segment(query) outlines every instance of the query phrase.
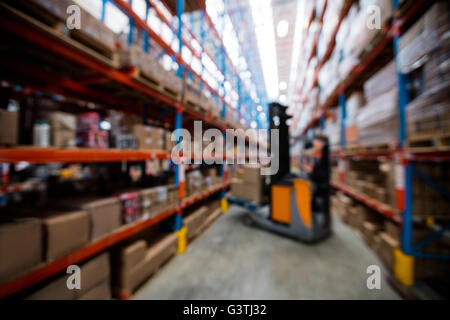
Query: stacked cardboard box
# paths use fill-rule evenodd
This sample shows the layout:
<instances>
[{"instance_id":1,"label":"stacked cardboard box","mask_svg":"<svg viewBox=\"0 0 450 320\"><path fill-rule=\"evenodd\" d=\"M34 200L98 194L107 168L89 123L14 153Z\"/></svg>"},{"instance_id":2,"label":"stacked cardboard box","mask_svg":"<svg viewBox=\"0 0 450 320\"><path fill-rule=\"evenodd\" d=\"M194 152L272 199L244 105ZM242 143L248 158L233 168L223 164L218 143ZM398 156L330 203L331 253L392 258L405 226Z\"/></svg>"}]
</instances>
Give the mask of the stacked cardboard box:
<instances>
[{"instance_id":1,"label":"stacked cardboard box","mask_svg":"<svg viewBox=\"0 0 450 320\"><path fill-rule=\"evenodd\" d=\"M346 143L349 145L354 145L358 144L358 136L357 117L360 112L360 110L364 105L365 102L363 92L357 91L352 94L346 101L347 115L345 122L346 122Z\"/></svg>"},{"instance_id":2,"label":"stacked cardboard box","mask_svg":"<svg viewBox=\"0 0 450 320\"><path fill-rule=\"evenodd\" d=\"M119 228L122 224L122 210L120 201L116 198L108 198L100 199L92 197L76 197L63 200L57 202L56 206L70 209L81 210L88 212L90 220L91 229L90 230L90 239L95 240L108 234Z\"/></svg>"},{"instance_id":3,"label":"stacked cardboard box","mask_svg":"<svg viewBox=\"0 0 450 320\"><path fill-rule=\"evenodd\" d=\"M187 196L191 196L195 194L201 193L205 188L206 186L204 178L200 170L193 170L195 171L188 172L186 175L186 192Z\"/></svg>"},{"instance_id":4,"label":"stacked cardboard box","mask_svg":"<svg viewBox=\"0 0 450 320\"><path fill-rule=\"evenodd\" d=\"M368 146L394 144L398 139L398 85L395 64L394 60L364 83L364 93L367 103L358 114L357 120L359 144L363 146Z\"/></svg>"},{"instance_id":5,"label":"stacked cardboard box","mask_svg":"<svg viewBox=\"0 0 450 320\"><path fill-rule=\"evenodd\" d=\"M41 22L48 23L53 23L56 21L62 22L67 20L67 9L70 5L75 4L70 0L8 0L8 2L14 5L29 14L31 14L38 18Z\"/></svg>"},{"instance_id":6,"label":"stacked cardboard box","mask_svg":"<svg viewBox=\"0 0 450 320\"><path fill-rule=\"evenodd\" d=\"M261 165L247 165L244 169L244 196L249 200L257 202L261 202L262 200L263 177L261 173Z\"/></svg>"},{"instance_id":7,"label":"stacked cardboard box","mask_svg":"<svg viewBox=\"0 0 450 320\"><path fill-rule=\"evenodd\" d=\"M114 32L110 29L102 22L98 19L82 8L80 6L81 12L81 24L82 28L76 29L71 30L71 36L76 39L86 44L90 47L101 52L113 53L116 49L115 42L115 36ZM63 10L67 11L67 7ZM71 1L72 4L76 4Z\"/></svg>"},{"instance_id":8,"label":"stacked cardboard box","mask_svg":"<svg viewBox=\"0 0 450 320\"><path fill-rule=\"evenodd\" d=\"M146 219L155 217L159 214L170 208L174 207L178 204L179 198L179 191L177 185L171 185L167 186L163 186L149 189L141 190L140 193L140 197L141 215Z\"/></svg>"},{"instance_id":9,"label":"stacked cardboard box","mask_svg":"<svg viewBox=\"0 0 450 320\"><path fill-rule=\"evenodd\" d=\"M205 179L205 183L208 188L213 186L216 185L222 181L222 179L218 176L217 169L215 168L211 168L207 170L206 170L204 175Z\"/></svg>"},{"instance_id":10,"label":"stacked cardboard box","mask_svg":"<svg viewBox=\"0 0 450 320\"><path fill-rule=\"evenodd\" d=\"M392 162L366 161L350 161L348 164L348 169L345 175L345 183L353 189L374 199L391 206L395 208L396 200L394 189L394 183L395 175L394 173L395 167Z\"/></svg>"},{"instance_id":11,"label":"stacked cardboard box","mask_svg":"<svg viewBox=\"0 0 450 320\"><path fill-rule=\"evenodd\" d=\"M164 150L165 136L165 129L159 128L138 124L133 126L133 133L136 137L138 144L139 149L158 150Z\"/></svg>"},{"instance_id":12,"label":"stacked cardboard box","mask_svg":"<svg viewBox=\"0 0 450 320\"><path fill-rule=\"evenodd\" d=\"M51 140L54 147L62 148L69 147L76 147L76 140L77 120L76 116L71 114L60 112L52 112L49 117L52 137Z\"/></svg>"},{"instance_id":13,"label":"stacked cardboard box","mask_svg":"<svg viewBox=\"0 0 450 320\"><path fill-rule=\"evenodd\" d=\"M403 35L399 43L399 53L398 57L400 66L400 70L404 73L408 73L412 71L426 59L428 55L446 43L448 44L448 31L450 27L450 23L448 18L450 10L448 2L444 1L438 1Z\"/></svg>"},{"instance_id":14,"label":"stacked cardboard box","mask_svg":"<svg viewBox=\"0 0 450 320\"><path fill-rule=\"evenodd\" d=\"M42 219L44 236L43 240L44 246L44 259L47 261L52 261L69 254L85 246L90 240L90 222L88 213L85 211L77 211L73 212L46 212L42 214L39 214L39 218Z\"/></svg>"},{"instance_id":15,"label":"stacked cardboard box","mask_svg":"<svg viewBox=\"0 0 450 320\"><path fill-rule=\"evenodd\" d=\"M329 142L331 150L336 150L340 148L341 146L341 128L340 113L335 117L337 118L332 117L327 119L325 127L325 135L329 138ZM332 108L335 110L339 109L336 107L337 108Z\"/></svg>"},{"instance_id":16,"label":"stacked cardboard box","mask_svg":"<svg viewBox=\"0 0 450 320\"><path fill-rule=\"evenodd\" d=\"M407 109L408 137L413 141L416 139L423 139L425 146L431 147L436 145L432 138L447 137L450 133L450 97L448 93L450 88L450 80L448 80L435 86L434 88L427 91L414 100L409 104Z\"/></svg>"},{"instance_id":17,"label":"stacked cardboard box","mask_svg":"<svg viewBox=\"0 0 450 320\"><path fill-rule=\"evenodd\" d=\"M3 216L0 222L0 284L3 284L13 279L23 273L28 271L42 262L43 243L42 222L38 219L20 219L14 218L8 219Z\"/></svg>"},{"instance_id":18,"label":"stacked cardboard box","mask_svg":"<svg viewBox=\"0 0 450 320\"><path fill-rule=\"evenodd\" d=\"M18 134L19 120L19 116L18 112L11 112L0 108L0 145L14 146L14 145L18 144Z\"/></svg>"},{"instance_id":19,"label":"stacked cardboard box","mask_svg":"<svg viewBox=\"0 0 450 320\"><path fill-rule=\"evenodd\" d=\"M138 240L131 244L121 248L114 254L114 279L113 277L115 291L121 294L130 294L136 290L138 286L151 276L162 265L176 253L177 249L178 241L175 233L170 235L160 236L148 241L144 240Z\"/></svg>"},{"instance_id":20,"label":"stacked cardboard box","mask_svg":"<svg viewBox=\"0 0 450 320\"><path fill-rule=\"evenodd\" d=\"M69 278L72 274L65 274L57 278L39 289L27 297L28 300L106 300L111 299L111 288L110 283L111 275L109 255L107 252L94 258L80 266L80 271L81 289L72 289L68 288Z\"/></svg>"},{"instance_id":21,"label":"stacked cardboard box","mask_svg":"<svg viewBox=\"0 0 450 320\"><path fill-rule=\"evenodd\" d=\"M237 197L250 201L256 202L258 203L262 201L263 183L263 177L261 174L261 166L257 165L245 165L243 173L243 180L234 179L232 183L232 194Z\"/></svg>"},{"instance_id":22,"label":"stacked cardboard box","mask_svg":"<svg viewBox=\"0 0 450 320\"><path fill-rule=\"evenodd\" d=\"M393 16L393 8L391 0L361 0L359 2L360 8L357 19L355 28L359 30L354 47L354 54L361 59L364 58L368 51L376 46L381 39L382 31L382 27L384 27ZM374 19L376 12L370 11L370 7L379 9L379 15L377 15L378 19ZM379 20L380 25L374 25ZM369 25L373 22L373 26Z\"/></svg>"},{"instance_id":23,"label":"stacked cardboard box","mask_svg":"<svg viewBox=\"0 0 450 320\"><path fill-rule=\"evenodd\" d=\"M207 217L208 209L207 207L202 207L200 208L183 219L183 222L187 229L187 237L189 241L193 239L199 233L202 226Z\"/></svg>"},{"instance_id":24,"label":"stacked cardboard box","mask_svg":"<svg viewBox=\"0 0 450 320\"><path fill-rule=\"evenodd\" d=\"M200 207L200 208L192 212L183 219L183 222L187 229L187 236L188 242L192 240L200 233L205 229L205 226L209 225L211 221L215 219L220 213L220 201L214 201L205 206Z\"/></svg>"},{"instance_id":25,"label":"stacked cardboard box","mask_svg":"<svg viewBox=\"0 0 450 320\"><path fill-rule=\"evenodd\" d=\"M179 96L182 90L182 80L176 76L173 72L167 71L149 54L142 50L141 46L135 44L120 51L120 67L135 67L139 68L140 75L144 80L149 82L152 87L161 90L168 90L175 96Z\"/></svg>"},{"instance_id":26,"label":"stacked cardboard box","mask_svg":"<svg viewBox=\"0 0 450 320\"><path fill-rule=\"evenodd\" d=\"M449 210L448 210L450 203L448 199L442 194L419 177L417 175L413 175L412 187L413 199L413 215L418 218L432 217L441 218L449 218ZM450 190L450 172L448 163L420 163L415 165L417 169L445 190Z\"/></svg>"}]
</instances>

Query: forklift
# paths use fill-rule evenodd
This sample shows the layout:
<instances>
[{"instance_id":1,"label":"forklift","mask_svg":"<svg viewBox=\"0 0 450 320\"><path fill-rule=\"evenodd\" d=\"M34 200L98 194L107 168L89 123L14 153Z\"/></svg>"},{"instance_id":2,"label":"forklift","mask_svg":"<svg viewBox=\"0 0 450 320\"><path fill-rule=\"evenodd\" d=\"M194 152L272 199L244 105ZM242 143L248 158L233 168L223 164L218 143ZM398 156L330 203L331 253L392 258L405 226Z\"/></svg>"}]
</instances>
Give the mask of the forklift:
<instances>
[{"instance_id":1,"label":"forklift","mask_svg":"<svg viewBox=\"0 0 450 320\"><path fill-rule=\"evenodd\" d=\"M270 177L270 183L263 189L268 203L255 204L240 200L231 198L229 202L245 208L250 211L250 220L253 225L306 243L316 243L328 237L331 233L330 200L330 154L328 138L320 135L308 136L307 135L294 139L290 139L287 121L290 117L286 113L287 107L277 103L272 103L269 110L270 116L270 129L278 129L280 138L278 152L270 156L279 158L279 171Z\"/></svg>"}]
</instances>

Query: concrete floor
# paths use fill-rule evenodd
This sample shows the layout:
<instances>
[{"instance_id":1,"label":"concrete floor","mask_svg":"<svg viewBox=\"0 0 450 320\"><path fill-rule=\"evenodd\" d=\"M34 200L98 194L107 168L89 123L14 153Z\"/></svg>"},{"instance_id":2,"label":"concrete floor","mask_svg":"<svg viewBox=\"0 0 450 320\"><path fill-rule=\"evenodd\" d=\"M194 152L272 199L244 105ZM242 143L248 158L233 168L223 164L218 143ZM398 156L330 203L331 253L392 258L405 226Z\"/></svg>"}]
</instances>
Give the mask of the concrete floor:
<instances>
[{"instance_id":1,"label":"concrete floor","mask_svg":"<svg viewBox=\"0 0 450 320\"><path fill-rule=\"evenodd\" d=\"M382 266L379 260L353 231L334 217L334 234L324 242L314 245L307 245L249 226L245 222L245 211L233 206L230 211L221 217L203 234L190 245L186 253L174 259L154 277L141 287L133 299L310 299L399 299L398 295L394 292L384 279L383 272L381 290L370 290L366 287L367 267L374 264Z\"/></svg>"}]
</instances>

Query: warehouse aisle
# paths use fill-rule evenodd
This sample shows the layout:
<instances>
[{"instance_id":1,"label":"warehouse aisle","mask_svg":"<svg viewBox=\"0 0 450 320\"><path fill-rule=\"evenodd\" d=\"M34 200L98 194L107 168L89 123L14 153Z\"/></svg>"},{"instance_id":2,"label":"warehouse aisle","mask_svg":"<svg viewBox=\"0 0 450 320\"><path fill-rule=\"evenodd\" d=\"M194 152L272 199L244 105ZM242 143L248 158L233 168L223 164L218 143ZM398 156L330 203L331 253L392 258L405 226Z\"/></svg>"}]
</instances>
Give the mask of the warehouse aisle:
<instances>
[{"instance_id":1,"label":"warehouse aisle","mask_svg":"<svg viewBox=\"0 0 450 320\"><path fill-rule=\"evenodd\" d=\"M244 221L245 212L233 206L228 213L222 216L202 235L189 247L186 254L175 258L155 277L142 286L135 296L134 299L398 299L397 295L383 279L381 290L368 290L366 286L366 267L373 264L381 265L380 261L363 243L351 229L334 219L334 236L319 245L309 246L247 226Z\"/></svg>"}]
</instances>

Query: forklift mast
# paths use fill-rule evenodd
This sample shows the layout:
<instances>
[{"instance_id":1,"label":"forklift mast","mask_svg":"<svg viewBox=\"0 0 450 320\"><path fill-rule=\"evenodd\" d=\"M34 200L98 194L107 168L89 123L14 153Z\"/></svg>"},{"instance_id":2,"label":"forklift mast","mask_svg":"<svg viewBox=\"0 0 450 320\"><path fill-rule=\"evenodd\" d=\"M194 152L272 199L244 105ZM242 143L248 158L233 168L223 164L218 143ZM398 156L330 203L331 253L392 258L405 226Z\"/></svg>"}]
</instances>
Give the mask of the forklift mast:
<instances>
[{"instance_id":1,"label":"forklift mast","mask_svg":"<svg viewBox=\"0 0 450 320\"><path fill-rule=\"evenodd\" d=\"M276 174L271 176L271 184L273 185L278 183L290 173L290 148L289 127L286 121L291 118L287 113L287 107L282 105L278 103L272 103L269 105L270 127L271 130L279 130L279 146L278 151L273 154L274 157L278 157L279 161L279 169ZM269 136L269 145L270 143L270 134Z\"/></svg>"}]
</instances>

